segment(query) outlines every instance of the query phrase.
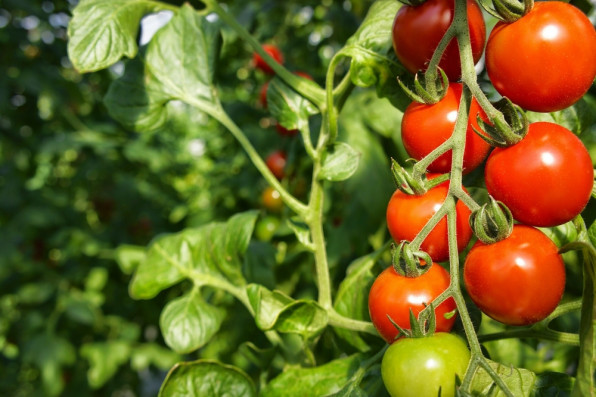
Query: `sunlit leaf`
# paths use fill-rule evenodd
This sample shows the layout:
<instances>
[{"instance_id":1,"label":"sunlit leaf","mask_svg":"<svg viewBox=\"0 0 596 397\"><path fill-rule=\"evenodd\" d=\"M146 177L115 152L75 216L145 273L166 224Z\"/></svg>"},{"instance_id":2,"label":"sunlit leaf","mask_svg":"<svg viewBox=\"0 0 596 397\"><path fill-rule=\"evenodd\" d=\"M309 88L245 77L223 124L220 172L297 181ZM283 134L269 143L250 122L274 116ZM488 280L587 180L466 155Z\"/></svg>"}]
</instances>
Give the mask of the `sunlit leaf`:
<instances>
[{"instance_id":1,"label":"sunlit leaf","mask_svg":"<svg viewBox=\"0 0 596 397\"><path fill-rule=\"evenodd\" d=\"M252 397L257 395L255 387L251 379L243 372L239 368L205 360L198 360L200 361L180 363L171 369L162 385L158 397L222 397L235 396Z\"/></svg>"}]
</instances>

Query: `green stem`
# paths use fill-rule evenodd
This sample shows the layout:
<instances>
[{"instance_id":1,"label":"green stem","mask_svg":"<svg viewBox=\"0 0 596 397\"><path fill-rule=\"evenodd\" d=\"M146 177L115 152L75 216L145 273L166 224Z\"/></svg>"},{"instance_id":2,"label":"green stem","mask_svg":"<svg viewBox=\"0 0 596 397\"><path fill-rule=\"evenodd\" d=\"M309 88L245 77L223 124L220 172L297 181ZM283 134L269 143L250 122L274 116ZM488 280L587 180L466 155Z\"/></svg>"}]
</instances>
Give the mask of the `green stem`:
<instances>
[{"instance_id":1,"label":"green stem","mask_svg":"<svg viewBox=\"0 0 596 397\"><path fill-rule=\"evenodd\" d=\"M295 90L314 104L321 110L324 108L325 100L325 94L323 90L319 88L314 84L308 84L302 81L302 79L291 72L282 65L277 62L264 50L259 42L241 25L237 21L234 17L228 13L220 6L216 0L200 0L214 12L226 23L244 40L249 43L253 50L260 55L275 72L282 79Z\"/></svg>"},{"instance_id":2,"label":"green stem","mask_svg":"<svg viewBox=\"0 0 596 397\"><path fill-rule=\"evenodd\" d=\"M371 322L362 321L349 318L338 313L333 309L328 310L329 320L329 324L335 327L338 327L358 332L362 332L377 336L379 336L378 332L374 326Z\"/></svg>"},{"instance_id":3,"label":"green stem","mask_svg":"<svg viewBox=\"0 0 596 397\"><path fill-rule=\"evenodd\" d=\"M229 117L225 111L221 107L207 110L209 114L227 128L241 145L252 162L266 180L274 189L278 191L282 199L287 206L299 216L304 219L308 210L305 204L301 202L285 189L282 185L272 173L267 166L260 155L252 145L243 132ZM205 110L204 106L200 107Z\"/></svg>"},{"instance_id":4,"label":"green stem","mask_svg":"<svg viewBox=\"0 0 596 397\"><path fill-rule=\"evenodd\" d=\"M325 309L329 311L332 309L331 284L328 265L325 238L323 228L323 215L324 193L322 183L318 179L318 175L321 167L320 160L320 156L316 156L313 171L313 178L309 203L309 210L306 221L311 231L311 235L314 251L314 255L318 288L318 303Z\"/></svg>"}]
</instances>

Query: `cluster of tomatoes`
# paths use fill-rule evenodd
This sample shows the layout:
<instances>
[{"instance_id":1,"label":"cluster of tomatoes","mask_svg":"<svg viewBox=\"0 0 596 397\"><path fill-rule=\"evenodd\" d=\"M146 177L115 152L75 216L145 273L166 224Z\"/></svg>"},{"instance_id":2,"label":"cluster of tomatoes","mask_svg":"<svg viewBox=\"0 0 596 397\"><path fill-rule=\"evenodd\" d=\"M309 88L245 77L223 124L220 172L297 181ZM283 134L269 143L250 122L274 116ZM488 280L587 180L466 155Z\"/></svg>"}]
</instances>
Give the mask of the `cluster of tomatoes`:
<instances>
[{"instance_id":1,"label":"cluster of tomatoes","mask_svg":"<svg viewBox=\"0 0 596 397\"><path fill-rule=\"evenodd\" d=\"M557 124L548 122L531 123L521 141L510 146L494 148L476 132L481 130L476 120L490 121L478 103L474 99L470 106L463 161L463 173L468 173L484 164L484 181L489 195L507 208L515 221L507 237L491 243L478 241L470 248L463 265L463 280L467 294L483 313L507 325L529 325L544 319L557 307L564 293L565 268L556 246L538 227L553 227L570 221L583 211L590 198L594 181L593 165L588 152L582 143L572 132ZM596 31L590 21L580 10L566 3L554 1L537 2L526 14L513 22L499 21L487 38L482 11L474 0L467 0L467 17L472 54L476 63L485 52L487 75L497 91L522 109L538 112L551 112L564 109L578 101L587 91L596 77ZM410 310L415 316L450 286L450 274L440 265L435 263L420 277L406 277L390 266L377 277L369 292L369 312L373 323L382 337L391 344L383 358L382 373L387 389L392 396L436 396L440 387L442 397L454 395L454 375L464 376L470 355L464 341L449 333L455 321L456 303L450 297L435 308L436 334L421 339L401 338L400 329L410 329ZM416 160L422 159L451 137L455 127L462 90L459 48L455 39L447 47L439 63L450 81L444 97L436 104L412 103L405 111L401 128L403 143L408 154ZM406 68L414 73L425 70L439 42L453 20L455 0L429 0L419 5L405 5L397 12L393 27L393 44L397 57ZM444 182L421 194L407 194L397 189L387 206L387 226L395 242L412 241L442 205L449 193L449 182ZM420 249L429 254L434 263L449 260L447 221L444 217L422 241ZM461 251L468 246L476 231L470 225L471 210L461 201L456 204L457 247ZM427 180L451 171L451 154L449 150L427 166ZM411 368L427 368L426 382L408 381ZM434 368L424 366L424 360L434 359Z\"/></svg>"},{"instance_id":2,"label":"cluster of tomatoes","mask_svg":"<svg viewBox=\"0 0 596 397\"><path fill-rule=\"evenodd\" d=\"M286 171L288 160L288 156L286 151L282 149L277 149L268 154L265 160L265 164L274 176L280 181L286 177ZM271 186L266 186L261 195L261 202L264 208L270 213L275 214L279 214L283 207L283 202L279 192ZM258 238L265 241L270 240L277 230L280 223L276 215L265 215L259 222L256 227L256 233ZM270 77L275 75L275 71L271 68L259 54L255 52L253 55L253 67ZM279 48L272 44L263 44L262 48L267 53L278 63L283 64L284 60L283 54ZM264 109L268 109L267 97L267 93L269 86L269 81L267 81L260 87L258 100L260 107ZM275 128L277 133L282 137L295 137L300 131L293 129L287 129L275 121ZM297 75L305 78L312 79L306 73L296 72Z\"/></svg>"}]
</instances>

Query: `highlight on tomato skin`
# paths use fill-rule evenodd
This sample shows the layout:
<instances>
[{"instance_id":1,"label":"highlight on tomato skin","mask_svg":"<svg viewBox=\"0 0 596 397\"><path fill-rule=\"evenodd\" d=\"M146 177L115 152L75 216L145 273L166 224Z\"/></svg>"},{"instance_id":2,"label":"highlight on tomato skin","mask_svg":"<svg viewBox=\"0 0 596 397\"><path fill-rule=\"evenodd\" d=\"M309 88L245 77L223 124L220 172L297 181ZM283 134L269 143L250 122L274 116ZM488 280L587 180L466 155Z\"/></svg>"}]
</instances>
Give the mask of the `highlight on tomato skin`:
<instances>
[{"instance_id":1,"label":"highlight on tomato skin","mask_svg":"<svg viewBox=\"0 0 596 397\"><path fill-rule=\"evenodd\" d=\"M439 389L441 397L455 397L456 375L461 381L465 374L470 360L471 354L464 340L455 334L443 332L438 332L431 335L419 338L403 338L390 345L384 354L381 364L381 375L387 391L391 397L435 397L439 395Z\"/></svg>"},{"instance_id":2,"label":"highlight on tomato skin","mask_svg":"<svg viewBox=\"0 0 596 397\"><path fill-rule=\"evenodd\" d=\"M485 167L485 182L488 193L497 200L503 202L511 211L513 216L517 221L534 226L547 227L556 226L570 221L583 211L590 199L594 182L594 174L592 162L589 152L578 137L566 128L554 123L546 122L538 122L530 124L527 135L518 143L510 147L494 149L487 159Z\"/></svg>"},{"instance_id":3,"label":"highlight on tomato skin","mask_svg":"<svg viewBox=\"0 0 596 397\"><path fill-rule=\"evenodd\" d=\"M397 57L404 66L412 73L420 71L425 71L436 48L453 19L455 0L429 0L418 6L403 5L396 14L393 24L392 33L393 47ZM474 63L478 62L482 56L485 47L486 37L486 27L481 8L475 0L467 0L467 15ZM461 77L461 66L459 52L459 48L454 38L448 45L439 63L439 67L443 69L451 81L458 81Z\"/></svg>"},{"instance_id":4,"label":"highlight on tomato skin","mask_svg":"<svg viewBox=\"0 0 596 397\"><path fill-rule=\"evenodd\" d=\"M438 185L421 195L412 195L396 190L390 199L387 207L386 216L387 226L390 233L395 242L412 241L418 234L430 219L439 209L445 200L449 192L449 182L445 182ZM447 225L447 220L444 216L422 242L419 248L429 254L434 261L441 262L448 260L449 256ZM458 201L456 205L457 246L460 252L466 247L473 235L469 222L471 211L462 201ZM428 179L437 176L429 174Z\"/></svg>"},{"instance_id":5,"label":"highlight on tomato skin","mask_svg":"<svg viewBox=\"0 0 596 397\"><path fill-rule=\"evenodd\" d=\"M368 301L369 313L373 324L379 333L388 343L392 343L398 335L398 330L389 319L388 316L403 329L410 329L410 308L416 316L427 305L449 287L450 281L449 273L440 265L433 263L430 269L419 277L411 278L398 274L392 265L385 269L375 280L369 292ZM445 317L447 313L453 312L456 308L455 302L451 297L435 308L437 332L448 332L454 325L457 316Z\"/></svg>"},{"instance_id":6,"label":"highlight on tomato skin","mask_svg":"<svg viewBox=\"0 0 596 397\"><path fill-rule=\"evenodd\" d=\"M518 20L512 23L499 22L490 33L486 48L486 67L489 78L497 91L524 109L539 112L552 112L564 109L575 103L588 91L596 76L596 31L592 23L582 11L568 3L556 1L535 2L531 11Z\"/></svg>"},{"instance_id":7,"label":"highlight on tomato skin","mask_svg":"<svg viewBox=\"0 0 596 397\"><path fill-rule=\"evenodd\" d=\"M529 325L542 320L552 313L559 303L564 293L566 276L564 263L555 244L541 231L531 226L516 224L510 236L504 240L488 245L479 241L472 247L465 260L463 273L465 287L474 304L486 315L504 324L516 326Z\"/></svg>"},{"instance_id":8,"label":"highlight on tomato skin","mask_svg":"<svg viewBox=\"0 0 596 397\"><path fill-rule=\"evenodd\" d=\"M260 70L267 74L271 75L275 74L274 70L271 67L256 51L253 55L253 59L252 61L255 68ZM277 46L270 44L263 44L262 46L263 50L269 54L274 60L280 64L284 64L284 57L281 51Z\"/></svg>"},{"instance_id":9,"label":"highlight on tomato skin","mask_svg":"<svg viewBox=\"0 0 596 397\"><path fill-rule=\"evenodd\" d=\"M413 101L406 109L402 118L401 131L402 142L408 154L417 160L422 159L447 140L453 134L463 88L462 83L450 83L444 97L438 103L429 105ZM463 172L467 174L481 165L491 149L490 145L475 132L480 130L477 120L478 114L483 120L488 121L487 116L474 98L470 105L463 162ZM446 173L451 171L452 150L448 150L431 163L427 169L429 172Z\"/></svg>"}]
</instances>

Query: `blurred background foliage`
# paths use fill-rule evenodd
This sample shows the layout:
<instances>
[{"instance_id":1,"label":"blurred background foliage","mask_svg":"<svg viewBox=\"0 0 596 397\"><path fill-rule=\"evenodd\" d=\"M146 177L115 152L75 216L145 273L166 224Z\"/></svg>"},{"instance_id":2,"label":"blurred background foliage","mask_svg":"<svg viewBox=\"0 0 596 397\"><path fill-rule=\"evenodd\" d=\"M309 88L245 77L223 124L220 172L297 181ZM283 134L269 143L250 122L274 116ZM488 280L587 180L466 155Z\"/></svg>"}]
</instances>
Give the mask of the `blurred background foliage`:
<instances>
[{"instance_id":1,"label":"blurred background foliage","mask_svg":"<svg viewBox=\"0 0 596 397\"><path fill-rule=\"evenodd\" d=\"M128 297L129 268L119 268L114 259L120 246L146 245L154 236L229 218L231 214L255 208L262 212L247 257L250 279L301 298L315 296L311 257L302 251L284 220L290 215L285 209L278 213L268 212L261 203L261 194L266 185L231 136L211 119L180 103L170 104L170 121L159 130L138 134L123 128L109 117L102 101L110 83L123 72L123 61L104 71L81 76L71 67L66 51L66 29L75 0L0 0L0 43L2 49L0 87L0 396L155 396L167 370L181 358L165 347L158 328L159 313L170 297L165 293L150 301L134 301ZM345 183L330 186L326 222L330 262L334 279L341 281L351 260L380 247L387 239L384 221L385 206L393 188L387 158L406 159L399 140L400 111L371 91L357 89L345 109L340 134L362 154L360 170ZM282 49L288 69L306 72L322 84L329 60L358 27L372 0L226 1L233 14L263 43L274 43ZM259 90L269 77L251 68L251 51L231 30L224 28L224 43L216 76L226 109L264 157L279 148L288 152L287 185L302 200L308 192L310 165L299 139L276 134L275 123L258 103ZM223 359L250 372L250 355L267 356L256 348L262 335L241 306L225 322L220 336L200 351L202 357ZM593 136L596 132L593 120L582 136L594 154ZM331 358L347 346L319 345ZM239 305L226 297L213 297L220 305Z\"/></svg>"}]
</instances>

